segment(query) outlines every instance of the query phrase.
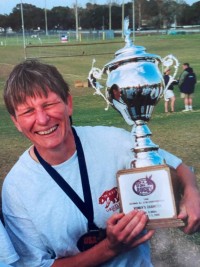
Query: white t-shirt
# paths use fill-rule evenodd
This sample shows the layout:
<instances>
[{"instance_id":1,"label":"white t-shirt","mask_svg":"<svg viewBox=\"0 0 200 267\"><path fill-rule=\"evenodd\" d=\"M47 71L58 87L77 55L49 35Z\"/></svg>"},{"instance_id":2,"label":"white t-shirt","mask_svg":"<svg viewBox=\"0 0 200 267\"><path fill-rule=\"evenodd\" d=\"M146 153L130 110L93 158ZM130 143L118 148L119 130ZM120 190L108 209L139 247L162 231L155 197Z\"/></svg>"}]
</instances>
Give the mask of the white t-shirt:
<instances>
[{"instance_id":1,"label":"white t-shirt","mask_svg":"<svg viewBox=\"0 0 200 267\"><path fill-rule=\"evenodd\" d=\"M20 262L22 266L38 266L47 267L51 266L56 258L68 257L80 253L76 245L79 238L87 232L87 220L76 206L48 174L41 165L33 160L26 150L14 166L7 176L4 182L2 195L3 199L3 211L7 228L14 244L20 256ZM88 172L94 211L94 221L98 227L105 228L107 219L114 213L119 212L119 199L105 198L105 195L109 192L114 192L117 185L116 178L116 172L121 169L124 169L129 161L132 154L131 149L134 145L130 133L124 130L111 127L91 127L76 127L77 134L79 135L84 151ZM100 266L117 267L115 266L132 267L151 267L151 263L149 246L147 242L126 253L120 255ZM84 201L78 163L76 152L70 159L65 162L54 167ZM164 151L160 151L165 157L168 163L175 168L181 163L181 160L170 154Z\"/></svg>"},{"instance_id":2,"label":"white t-shirt","mask_svg":"<svg viewBox=\"0 0 200 267\"><path fill-rule=\"evenodd\" d=\"M6 264L11 264L15 262L19 259L19 257L16 252L5 229L1 221L0 222L0 267L6 266L10 266Z\"/></svg>"}]
</instances>

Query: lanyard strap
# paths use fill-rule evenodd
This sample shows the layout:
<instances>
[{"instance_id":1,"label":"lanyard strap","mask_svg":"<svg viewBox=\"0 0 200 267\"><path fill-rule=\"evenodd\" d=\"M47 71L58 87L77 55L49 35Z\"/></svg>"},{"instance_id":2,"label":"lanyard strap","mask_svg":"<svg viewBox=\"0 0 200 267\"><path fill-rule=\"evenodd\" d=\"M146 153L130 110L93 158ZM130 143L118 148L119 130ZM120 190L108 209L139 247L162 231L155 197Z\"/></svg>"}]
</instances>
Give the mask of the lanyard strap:
<instances>
[{"instance_id":1,"label":"lanyard strap","mask_svg":"<svg viewBox=\"0 0 200 267\"><path fill-rule=\"evenodd\" d=\"M43 167L68 196L74 203L88 220L88 226L89 230L93 230L97 229L97 226L93 223L94 217L94 213L92 200L90 187L87 169L83 150L82 145L78 136L74 128L72 128L75 140L77 152L79 167L82 184L85 203L70 186L56 170L48 163L41 157L35 146L34 147L34 152L40 163Z\"/></svg>"}]
</instances>

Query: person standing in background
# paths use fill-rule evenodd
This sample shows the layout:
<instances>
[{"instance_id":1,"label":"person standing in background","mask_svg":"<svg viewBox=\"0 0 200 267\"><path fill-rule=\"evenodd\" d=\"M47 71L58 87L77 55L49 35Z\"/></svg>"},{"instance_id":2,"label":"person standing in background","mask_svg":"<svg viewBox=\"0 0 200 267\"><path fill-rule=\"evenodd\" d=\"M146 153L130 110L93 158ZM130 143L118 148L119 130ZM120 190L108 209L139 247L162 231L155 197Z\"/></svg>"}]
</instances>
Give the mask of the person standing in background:
<instances>
[{"instance_id":1,"label":"person standing in background","mask_svg":"<svg viewBox=\"0 0 200 267\"><path fill-rule=\"evenodd\" d=\"M183 111L185 112L194 110L193 109L193 105L192 107L193 101L193 95L195 88L196 80L196 76L193 70L194 69L190 67L189 63L184 63L182 67L183 67L183 71L180 76L178 84L179 88L180 88L181 96L184 100L185 109Z\"/></svg>"}]
</instances>

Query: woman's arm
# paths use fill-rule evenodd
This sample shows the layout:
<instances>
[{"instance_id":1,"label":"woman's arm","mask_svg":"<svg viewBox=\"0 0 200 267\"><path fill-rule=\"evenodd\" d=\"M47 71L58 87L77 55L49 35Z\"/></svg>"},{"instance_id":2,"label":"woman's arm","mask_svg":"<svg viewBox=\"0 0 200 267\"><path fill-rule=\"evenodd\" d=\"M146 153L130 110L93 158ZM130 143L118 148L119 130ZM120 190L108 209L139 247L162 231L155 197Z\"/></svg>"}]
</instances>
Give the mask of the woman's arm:
<instances>
[{"instance_id":1,"label":"woman's arm","mask_svg":"<svg viewBox=\"0 0 200 267\"><path fill-rule=\"evenodd\" d=\"M79 266L84 267L94 267L99 265L113 258L118 255L131 249L145 242L151 238L154 232L153 230L146 232L138 238L138 236L144 229L148 220L148 218L143 211L138 211L134 210L127 214L120 213L118 214L114 214L107 222L107 237L102 241L90 249L68 258L56 259L52 267L75 267Z\"/></svg>"},{"instance_id":2,"label":"woman's arm","mask_svg":"<svg viewBox=\"0 0 200 267\"><path fill-rule=\"evenodd\" d=\"M186 225L184 228L184 232L188 234L190 234L196 232L200 227L200 191L199 191L197 183L195 174L191 171L189 167L182 163L178 166L177 170L177 174L181 183L181 185L183 188L183 196L180 203L180 211L178 217L179 218L185 220L186 220Z\"/></svg>"}]
</instances>

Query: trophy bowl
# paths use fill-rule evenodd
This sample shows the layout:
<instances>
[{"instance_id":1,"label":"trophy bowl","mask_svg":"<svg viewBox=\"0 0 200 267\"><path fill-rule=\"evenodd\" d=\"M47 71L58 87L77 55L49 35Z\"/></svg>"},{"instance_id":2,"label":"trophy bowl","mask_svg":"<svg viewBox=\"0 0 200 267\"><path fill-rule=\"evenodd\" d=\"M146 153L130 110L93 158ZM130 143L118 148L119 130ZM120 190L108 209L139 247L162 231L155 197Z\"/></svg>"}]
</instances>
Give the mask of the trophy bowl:
<instances>
[{"instance_id":1,"label":"trophy bowl","mask_svg":"<svg viewBox=\"0 0 200 267\"><path fill-rule=\"evenodd\" d=\"M119 104L121 103L126 105L130 118L134 121L141 120L148 121L152 114L154 107L158 102L163 92L163 82L162 77L160 73L154 63L148 62L138 62L134 63L130 63L126 65L122 65L120 66L109 74L107 82L107 88L110 102L112 103L114 108L119 109ZM119 103L118 105L117 100Z\"/></svg>"}]
</instances>

